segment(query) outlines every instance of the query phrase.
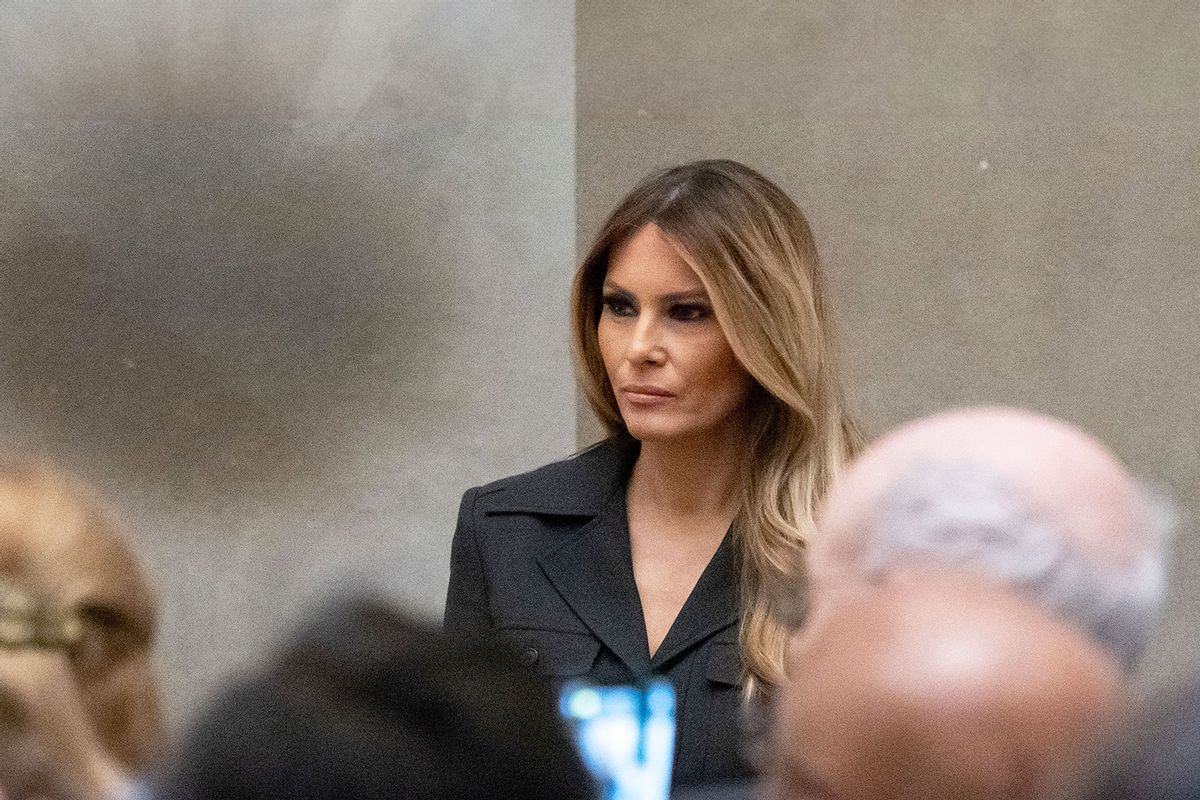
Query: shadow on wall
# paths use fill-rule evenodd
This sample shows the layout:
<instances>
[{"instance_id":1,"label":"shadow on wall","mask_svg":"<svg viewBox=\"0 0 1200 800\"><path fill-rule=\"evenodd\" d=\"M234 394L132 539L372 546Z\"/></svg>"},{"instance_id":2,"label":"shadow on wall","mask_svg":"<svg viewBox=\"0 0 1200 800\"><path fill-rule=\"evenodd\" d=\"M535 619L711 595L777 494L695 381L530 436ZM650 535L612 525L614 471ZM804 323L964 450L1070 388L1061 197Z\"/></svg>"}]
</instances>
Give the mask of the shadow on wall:
<instances>
[{"instance_id":1,"label":"shadow on wall","mask_svg":"<svg viewBox=\"0 0 1200 800\"><path fill-rule=\"evenodd\" d=\"M454 292L429 274L446 256L412 204L421 196L403 142L351 123L356 110L339 107L337 120L305 108L315 84L329 85L330 62L346 49L333 46L345 21L339 12L313 11L286 30L268 30L249 13L230 12L203 52L184 29L167 36L170 19L131 41L107 29L73 61L69 38L89 36L79 19L26 9L47 36L68 37L55 70L30 62L11 66L38 45L27 18L5 45L14 80L0 102L0 389L15 408L20 426L37 432L55 455L95 457L129 477L167 485L177 493L267 491L314 477L358 417L390 403L406 365L403 309L434 310ZM374 56L341 72L377 81L386 73L388 51L367 39L362 48ZM130 31L141 18L127 13Z\"/></svg>"}]
</instances>

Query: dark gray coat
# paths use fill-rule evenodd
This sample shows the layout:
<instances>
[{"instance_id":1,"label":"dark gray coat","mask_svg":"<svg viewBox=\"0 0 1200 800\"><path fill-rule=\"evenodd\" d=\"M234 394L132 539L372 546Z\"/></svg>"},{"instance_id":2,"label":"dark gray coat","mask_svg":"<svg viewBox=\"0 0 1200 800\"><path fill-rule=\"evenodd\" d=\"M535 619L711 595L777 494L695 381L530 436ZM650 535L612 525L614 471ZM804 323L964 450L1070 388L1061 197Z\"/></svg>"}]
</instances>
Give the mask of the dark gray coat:
<instances>
[{"instance_id":1,"label":"dark gray coat","mask_svg":"<svg viewBox=\"0 0 1200 800\"><path fill-rule=\"evenodd\" d=\"M556 681L577 678L603 683L633 683L652 676L668 679L677 691L677 726L673 785L745 776L750 771L742 755L741 668L738 643L737 566L729 535L720 545L654 656L650 656L639 595L634 581L626 508L626 486L639 443L615 437L563 461L465 492L453 542L445 627L450 636L468 636L479 630L499 630L511 640L527 663Z\"/></svg>"}]
</instances>

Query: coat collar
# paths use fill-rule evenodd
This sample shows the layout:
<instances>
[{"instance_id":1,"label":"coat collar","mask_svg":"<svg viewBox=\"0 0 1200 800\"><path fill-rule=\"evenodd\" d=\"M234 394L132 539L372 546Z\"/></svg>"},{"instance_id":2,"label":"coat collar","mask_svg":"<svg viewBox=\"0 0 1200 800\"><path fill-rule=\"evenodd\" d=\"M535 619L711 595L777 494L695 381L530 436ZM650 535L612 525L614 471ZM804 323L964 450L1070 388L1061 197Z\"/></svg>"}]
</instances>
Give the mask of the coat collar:
<instances>
[{"instance_id":1,"label":"coat collar","mask_svg":"<svg viewBox=\"0 0 1200 800\"><path fill-rule=\"evenodd\" d=\"M594 517L560 545L537 558L543 571L567 603L595 636L625 664L634 675L645 676L708 637L736 622L738 614L738 572L732 534L727 534L708 564L654 656L650 657L643 612L633 572L625 496L628 471L637 452L635 448L630 458L628 450L609 450L606 455L587 450L576 459L589 456L616 472L616 478L606 482L608 494L590 514ZM550 511L548 504L531 502L545 498L531 495L520 510L528 512L564 514L567 504L561 498ZM578 488L567 499L577 503L571 507L580 510L595 499ZM506 507L515 510L515 502Z\"/></svg>"},{"instance_id":2,"label":"coat collar","mask_svg":"<svg viewBox=\"0 0 1200 800\"><path fill-rule=\"evenodd\" d=\"M652 671L641 604L632 568L631 549L625 517L624 486L613 491L599 514L558 547L537 558L545 575L580 619L605 646L635 675L645 675Z\"/></svg>"},{"instance_id":3,"label":"coat collar","mask_svg":"<svg viewBox=\"0 0 1200 800\"><path fill-rule=\"evenodd\" d=\"M602 441L570 457L517 477L500 482L491 490L486 514L523 513L572 516L598 516L616 490L624 488L640 448L640 443L627 435L618 435Z\"/></svg>"}]
</instances>

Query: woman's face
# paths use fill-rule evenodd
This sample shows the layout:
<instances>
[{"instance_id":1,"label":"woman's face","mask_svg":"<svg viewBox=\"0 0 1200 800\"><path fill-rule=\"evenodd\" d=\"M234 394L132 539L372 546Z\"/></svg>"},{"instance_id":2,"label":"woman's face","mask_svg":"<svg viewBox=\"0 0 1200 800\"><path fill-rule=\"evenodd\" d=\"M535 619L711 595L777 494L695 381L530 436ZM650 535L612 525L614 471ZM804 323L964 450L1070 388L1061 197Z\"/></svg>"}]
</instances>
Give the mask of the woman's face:
<instances>
[{"instance_id":1,"label":"woman's face","mask_svg":"<svg viewBox=\"0 0 1200 800\"><path fill-rule=\"evenodd\" d=\"M754 381L738 362L713 312L712 305L700 279L673 248L654 224L648 224L612 253L603 287L603 308L598 325L599 347L623 420L631 435L642 441L669 440L714 433L742 423L744 404Z\"/></svg>"}]
</instances>

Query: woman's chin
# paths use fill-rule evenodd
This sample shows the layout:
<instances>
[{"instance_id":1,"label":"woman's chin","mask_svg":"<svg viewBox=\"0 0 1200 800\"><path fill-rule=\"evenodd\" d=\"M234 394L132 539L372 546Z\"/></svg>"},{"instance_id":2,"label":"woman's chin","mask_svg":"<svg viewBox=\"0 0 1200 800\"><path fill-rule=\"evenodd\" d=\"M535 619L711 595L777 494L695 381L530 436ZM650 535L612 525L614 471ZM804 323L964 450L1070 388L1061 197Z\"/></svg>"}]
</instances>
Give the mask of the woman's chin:
<instances>
[{"instance_id":1,"label":"woman's chin","mask_svg":"<svg viewBox=\"0 0 1200 800\"><path fill-rule=\"evenodd\" d=\"M703 432L701 427L681 424L679 420L667 419L650 415L631 415L625 419L626 428L632 437L644 443L651 442L667 442L687 439Z\"/></svg>"},{"instance_id":2,"label":"woman's chin","mask_svg":"<svg viewBox=\"0 0 1200 800\"><path fill-rule=\"evenodd\" d=\"M632 437L642 442L654 442L674 439L679 436L678 426L670 424L663 420L647 419L639 415L629 418L625 418L625 424L626 428Z\"/></svg>"}]
</instances>

